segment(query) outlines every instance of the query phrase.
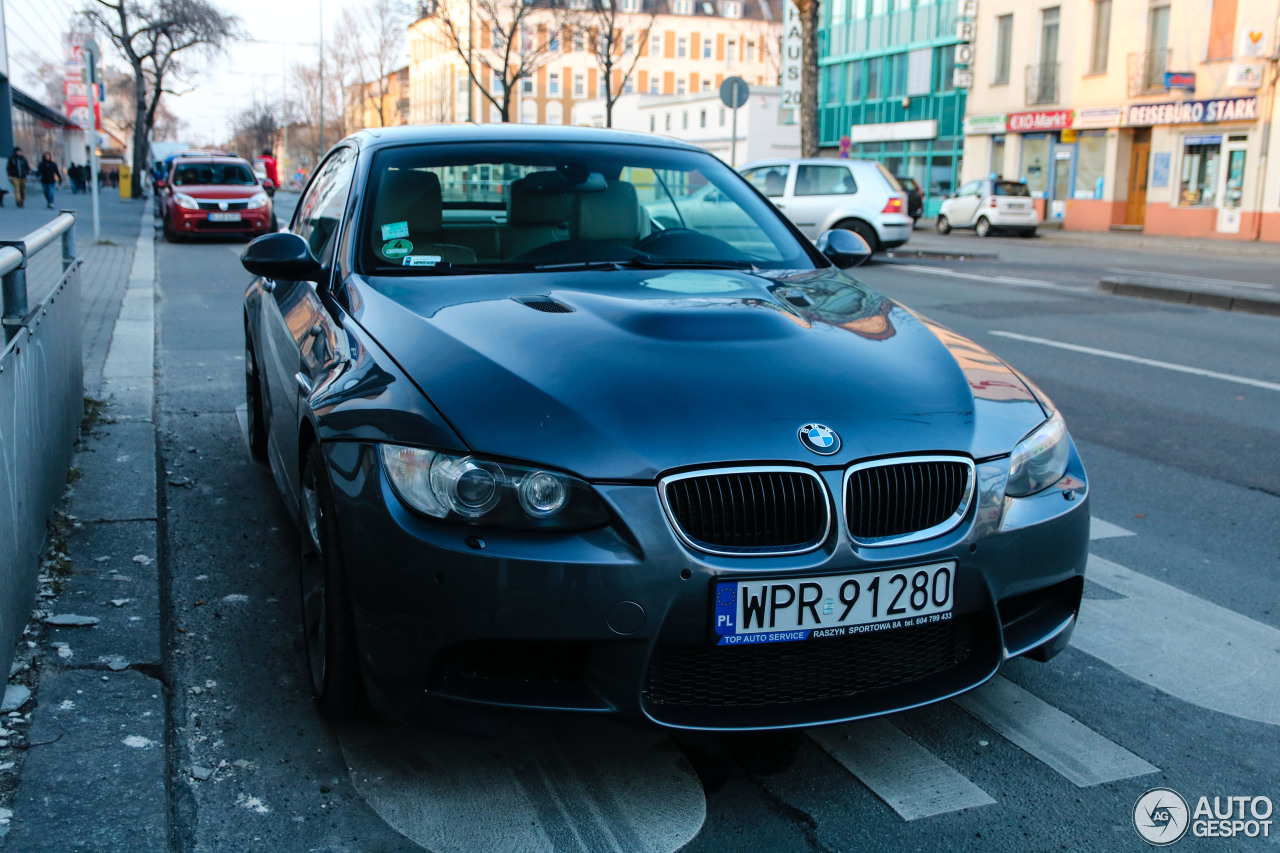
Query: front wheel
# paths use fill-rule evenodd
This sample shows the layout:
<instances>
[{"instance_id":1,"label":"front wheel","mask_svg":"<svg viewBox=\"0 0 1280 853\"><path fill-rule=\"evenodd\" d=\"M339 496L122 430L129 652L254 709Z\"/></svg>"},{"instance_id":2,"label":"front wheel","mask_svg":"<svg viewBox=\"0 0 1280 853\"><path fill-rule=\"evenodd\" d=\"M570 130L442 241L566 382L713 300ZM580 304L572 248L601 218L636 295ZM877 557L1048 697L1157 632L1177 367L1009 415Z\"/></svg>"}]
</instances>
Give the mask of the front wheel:
<instances>
[{"instance_id":1,"label":"front wheel","mask_svg":"<svg viewBox=\"0 0 1280 853\"><path fill-rule=\"evenodd\" d=\"M938 215L935 225L935 229L939 234L944 235L949 234L952 229L948 219L945 215Z\"/></svg>"},{"instance_id":2,"label":"front wheel","mask_svg":"<svg viewBox=\"0 0 1280 853\"><path fill-rule=\"evenodd\" d=\"M332 719L349 719L360 710L364 701L364 690L355 637L354 619L347 575L341 552L332 491L319 443L313 442L308 450L302 474L301 522L302 558L301 587L304 639L317 706L323 715Z\"/></svg>"},{"instance_id":3,"label":"front wheel","mask_svg":"<svg viewBox=\"0 0 1280 853\"><path fill-rule=\"evenodd\" d=\"M991 231L991 225L987 218L984 216L978 219L975 225L975 232L978 237L984 238L990 235Z\"/></svg>"},{"instance_id":4,"label":"front wheel","mask_svg":"<svg viewBox=\"0 0 1280 853\"><path fill-rule=\"evenodd\" d=\"M174 243L178 243L182 242L182 236L173 228L171 220L164 216L162 229L167 242Z\"/></svg>"}]
</instances>

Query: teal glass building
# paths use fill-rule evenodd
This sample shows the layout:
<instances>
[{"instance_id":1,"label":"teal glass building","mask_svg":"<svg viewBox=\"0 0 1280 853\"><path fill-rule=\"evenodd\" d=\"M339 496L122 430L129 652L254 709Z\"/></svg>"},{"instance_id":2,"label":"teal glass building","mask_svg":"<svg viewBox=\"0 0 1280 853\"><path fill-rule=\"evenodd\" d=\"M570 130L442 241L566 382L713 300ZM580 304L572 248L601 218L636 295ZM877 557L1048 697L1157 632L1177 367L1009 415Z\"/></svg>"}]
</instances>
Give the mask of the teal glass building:
<instances>
[{"instance_id":1,"label":"teal glass building","mask_svg":"<svg viewBox=\"0 0 1280 853\"><path fill-rule=\"evenodd\" d=\"M819 32L819 142L825 156L839 153L842 137L850 137L850 157L880 161L894 174L912 176L926 194L924 216L935 216L942 200L956 188L964 147L963 124L965 92L953 86L959 3L955 0L831 0L822 4Z\"/></svg>"}]
</instances>

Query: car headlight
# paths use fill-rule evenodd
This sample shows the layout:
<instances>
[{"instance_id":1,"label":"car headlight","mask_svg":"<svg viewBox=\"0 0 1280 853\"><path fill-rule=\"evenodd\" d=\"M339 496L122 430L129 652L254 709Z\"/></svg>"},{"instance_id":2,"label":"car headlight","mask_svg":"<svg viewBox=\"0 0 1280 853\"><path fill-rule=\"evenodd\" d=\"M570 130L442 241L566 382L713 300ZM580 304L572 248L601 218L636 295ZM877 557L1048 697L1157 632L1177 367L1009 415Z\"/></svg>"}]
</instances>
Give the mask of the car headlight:
<instances>
[{"instance_id":1,"label":"car headlight","mask_svg":"<svg viewBox=\"0 0 1280 853\"><path fill-rule=\"evenodd\" d=\"M195 199L184 193L175 193L173 197L175 204L181 208L193 210L198 210L199 206Z\"/></svg>"},{"instance_id":2,"label":"car headlight","mask_svg":"<svg viewBox=\"0 0 1280 853\"><path fill-rule=\"evenodd\" d=\"M260 192L251 197L248 201L247 205L247 209L258 209L264 207L268 202L269 198L265 192Z\"/></svg>"},{"instance_id":3,"label":"car headlight","mask_svg":"<svg viewBox=\"0 0 1280 853\"><path fill-rule=\"evenodd\" d=\"M1021 497L1033 494L1052 486L1065 474L1069 455L1069 444L1065 423L1060 414L1056 411L1051 417L1018 443L1011 454L1009 473L1005 491L1008 496Z\"/></svg>"},{"instance_id":4,"label":"car headlight","mask_svg":"<svg viewBox=\"0 0 1280 853\"><path fill-rule=\"evenodd\" d=\"M560 472L493 461L471 455L459 456L435 451L383 443L380 453L384 469L396 493L410 506L423 514L447 521L505 528L571 530L589 529L607 524L610 517L601 500L585 481Z\"/></svg>"}]
</instances>

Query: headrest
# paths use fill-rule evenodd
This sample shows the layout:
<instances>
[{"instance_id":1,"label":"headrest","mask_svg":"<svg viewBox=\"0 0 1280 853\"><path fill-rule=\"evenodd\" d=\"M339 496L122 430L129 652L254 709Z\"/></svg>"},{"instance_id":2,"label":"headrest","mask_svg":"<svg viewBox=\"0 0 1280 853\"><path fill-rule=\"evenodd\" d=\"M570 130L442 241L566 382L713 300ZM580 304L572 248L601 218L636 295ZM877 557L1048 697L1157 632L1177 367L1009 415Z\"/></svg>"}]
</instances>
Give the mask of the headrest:
<instances>
[{"instance_id":1,"label":"headrest","mask_svg":"<svg viewBox=\"0 0 1280 853\"><path fill-rule=\"evenodd\" d=\"M573 211L573 194L554 192L539 192L532 189L538 183L533 179L537 172L511 182L509 190L508 225L557 224L567 222L571 219Z\"/></svg>"},{"instance_id":2,"label":"headrest","mask_svg":"<svg viewBox=\"0 0 1280 853\"><path fill-rule=\"evenodd\" d=\"M636 189L631 183L623 181L610 181L603 192L589 192L580 194L576 235L578 239L611 241L631 244L641 236L641 209Z\"/></svg>"},{"instance_id":3,"label":"headrest","mask_svg":"<svg viewBox=\"0 0 1280 853\"><path fill-rule=\"evenodd\" d=\"M406 221L410 233L439 231L442 227L442 191L438 176L433 172L410 169L389 169L383 172L379 183L373 233L378 235L380 227Z\"/></svg>"}]
</instances>

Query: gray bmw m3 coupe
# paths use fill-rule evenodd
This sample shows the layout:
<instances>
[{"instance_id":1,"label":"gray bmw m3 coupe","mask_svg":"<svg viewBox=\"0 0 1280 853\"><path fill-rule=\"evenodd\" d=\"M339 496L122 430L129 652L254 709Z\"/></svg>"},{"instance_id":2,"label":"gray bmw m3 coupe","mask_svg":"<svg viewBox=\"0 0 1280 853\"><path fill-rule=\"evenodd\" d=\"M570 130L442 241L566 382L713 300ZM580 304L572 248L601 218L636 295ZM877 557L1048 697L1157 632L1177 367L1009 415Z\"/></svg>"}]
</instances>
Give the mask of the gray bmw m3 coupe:
<instances>
[{"instance_id":1,"label":"gray bmw m3 coupe","mask_svg":"<svg viewBox=\"0 0 1280 853\"><path fill-rule=\"evenodd\" d=\"M1059 411L1031 382L983 348L861 284L846 273L870 252L850 231L829 231L810 243L751 185L710 153L675 140L588 128L513 126L405 127L358 133L335 146L314 173L288 228L250 243L241 260L254 278L244 302L250 450L267 463L300 531L303 631L319 709L342 717L366 705L400 720L440 725L508 709L617 714L675 728L737 730L807 726L881 714L940 700L981 684L1013 655L1046 660L1066 647L1080 606L1089 530L1087 475Z\"/></svg>"}]
</instances>

